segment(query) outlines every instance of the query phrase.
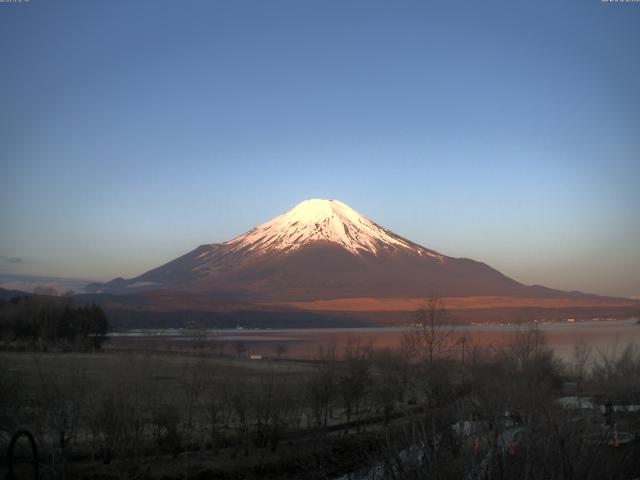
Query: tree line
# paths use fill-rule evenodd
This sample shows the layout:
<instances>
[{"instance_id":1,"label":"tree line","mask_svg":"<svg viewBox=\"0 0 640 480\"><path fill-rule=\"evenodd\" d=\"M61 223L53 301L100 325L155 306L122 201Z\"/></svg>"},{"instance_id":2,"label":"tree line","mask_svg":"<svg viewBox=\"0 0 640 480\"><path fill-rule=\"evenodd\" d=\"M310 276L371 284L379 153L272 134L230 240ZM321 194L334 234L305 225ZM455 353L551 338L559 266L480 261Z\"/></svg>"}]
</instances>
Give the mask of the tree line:
<instances>
[{"instance_id":1,"label":"tree line","mask_svg":"<svg viewBox=\"0 0 640 480\"><path fill-rule=\"evenodd\" d=\"M74 305L70 296L58 297L47 295L34 294L14 297L7 301L0 300L0 343L7 349L26 349L44 351L58 349L82 351L95 350L100 348L109 329L109 322L103 309L96 304Z\"/></svg>"}]
</instances>

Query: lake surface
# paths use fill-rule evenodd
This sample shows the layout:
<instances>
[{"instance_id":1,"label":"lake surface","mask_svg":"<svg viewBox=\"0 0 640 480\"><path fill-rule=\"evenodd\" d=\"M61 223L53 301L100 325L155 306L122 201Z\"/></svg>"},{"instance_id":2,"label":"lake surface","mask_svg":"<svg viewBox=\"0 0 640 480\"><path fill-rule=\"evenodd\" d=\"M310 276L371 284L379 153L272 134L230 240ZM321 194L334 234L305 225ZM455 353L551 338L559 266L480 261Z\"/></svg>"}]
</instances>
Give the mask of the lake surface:
<instances>
[{"instance_id":1,"label":"lake surface","mask_svg":"<svg viewBox=\"0 0 640 480\"><path fill-rule=\"evenodd\" d=\"M368 328L292 329L280 330L260 329L208 330L194 331L184 329L134 330L110 334L108 345L112 348L124 349L135 348L174 351L191 351L197 348L213 352L222 350L227 354L247 353L273 357L280 353L284 358L311 359L317 357L319 350L335 343L339 349L350 342L370 344L375 348L394 348L400 345L405 334L413 329L405 327ZM585 343L593 347L595 355L599 351L606 354L612 354L631 342L640 343L640 323L635 319L546 323L538 325L546 334L548 343L562 359L570 359L576 344ZM454 336L466 337L465 349L475 345L486 347L503 345L509 342L519 327L515 325L467 325L452 327Z\"/></svg>"}]
</instances>

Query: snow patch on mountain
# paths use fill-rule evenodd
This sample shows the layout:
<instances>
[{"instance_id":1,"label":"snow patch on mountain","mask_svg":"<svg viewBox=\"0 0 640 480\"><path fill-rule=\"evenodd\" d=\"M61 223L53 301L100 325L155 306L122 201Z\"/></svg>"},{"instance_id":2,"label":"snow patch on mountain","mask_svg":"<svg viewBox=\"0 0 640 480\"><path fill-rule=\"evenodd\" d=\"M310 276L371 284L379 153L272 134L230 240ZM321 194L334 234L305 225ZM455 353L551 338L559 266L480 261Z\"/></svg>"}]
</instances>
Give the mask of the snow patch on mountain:
<instances>
[{"instance_id":1,"label":"snow patch on mountain","mask_svg":"<svg viewBox=\"0 0 640 480\"><path fill-rule=\"evenodd\" d=\"M427 255L441 260L442 256L410 242L369 220L342 202L335 200L310 199L302 202L290 210L270 221L256 227L248 232L225 243L233 251L247 250L264 252L273 251L293 251L305 245L319 241L326 241L339 245L354 254L371 253L375 255L383 251L407 250L419 255Z\"/></svg>"}]
</instances>

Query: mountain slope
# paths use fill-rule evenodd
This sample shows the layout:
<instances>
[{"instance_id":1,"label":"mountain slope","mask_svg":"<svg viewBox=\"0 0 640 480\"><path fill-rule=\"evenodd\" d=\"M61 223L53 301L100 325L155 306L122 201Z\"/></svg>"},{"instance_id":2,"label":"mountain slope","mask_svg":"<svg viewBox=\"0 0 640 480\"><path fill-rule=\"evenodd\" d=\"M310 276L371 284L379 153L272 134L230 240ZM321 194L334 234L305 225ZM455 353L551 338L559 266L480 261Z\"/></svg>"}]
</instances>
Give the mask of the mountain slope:
<instances>
[{"instance_id":1,"label":"mountain slope","mask_svg":"<svg viewBox=\"0 0 640 480\"><path fill-rule=\"evenodd\" d=\"M435 294L443 296L481 296L560 297L568 293L537 286L525 286L485 264L473 260L452 258L416 244L369 220L343 203L335 200L307 200L274 219L224 243L203 245L168 263L129 280L119 278L105 284L92 284L90 290L111 293L127 293L148 289L171 289L207 295L216 298L256 302L308 300L359 297L416 297Z\"/></svg>"}]
</instances>

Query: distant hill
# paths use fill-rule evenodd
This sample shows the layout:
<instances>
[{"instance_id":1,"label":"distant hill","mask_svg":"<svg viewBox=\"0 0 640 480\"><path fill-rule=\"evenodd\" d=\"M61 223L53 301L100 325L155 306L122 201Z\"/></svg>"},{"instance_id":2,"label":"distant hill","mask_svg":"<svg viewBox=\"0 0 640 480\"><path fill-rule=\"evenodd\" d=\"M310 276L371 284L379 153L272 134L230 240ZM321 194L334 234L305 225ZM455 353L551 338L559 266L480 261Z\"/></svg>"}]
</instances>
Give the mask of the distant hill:
<instances>
[{"instance_id":1,"label":"distant hill","mask_svg":"<svg viewBox=\"0 0 640 480\"><path fill-rule=\"evenodd\" d=\"M33 292L34 288L39 287L47 287L54 288L57 292L62 293L71 290L75 292L83 292L85 287L91 282L81 279L48 276L24 275L5 273L0 273L0 288L19 291L29 292Z\"/></svg>"},{"instance_id":2,"label":"distant hill","mask_svg":"<svg viewBox=\"0 0 640 480\"><path fill-rule=\"evenodd\" d=\"M8 289L0 288L0 300L7 301L11 299L12 298L26 295L30 295L30 293L18 290L12 290Z\"/></svg>"}]
</instances>

